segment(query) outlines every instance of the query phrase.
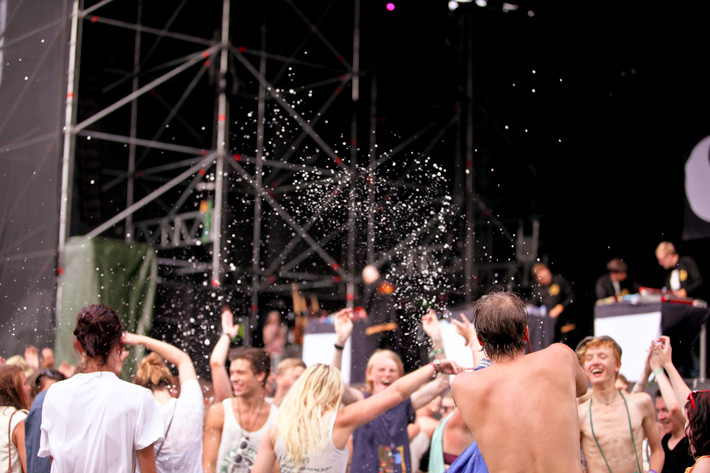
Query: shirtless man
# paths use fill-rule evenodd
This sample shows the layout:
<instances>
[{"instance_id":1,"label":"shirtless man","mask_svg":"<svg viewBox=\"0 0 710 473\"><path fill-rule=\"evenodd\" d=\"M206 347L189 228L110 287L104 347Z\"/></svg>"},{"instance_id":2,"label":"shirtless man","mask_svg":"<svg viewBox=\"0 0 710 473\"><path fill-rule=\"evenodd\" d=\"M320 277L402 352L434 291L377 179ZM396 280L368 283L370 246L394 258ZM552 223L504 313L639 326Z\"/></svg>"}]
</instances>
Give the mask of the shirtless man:
<instances>
[{"instance_id":1,"label":"shirtless man","mask_svg":"<svg viewBox=\"0 0 710 473\"><path fill-rule=\"evenodd\" d=\"M643 458L642 441L647 437L650 450L649 467L648 472L659 472L663 469L664 457L655 416L654 405L650 396L644 392L624 394L616 388L615 383L621 364L621 348L610 336L587 337L581 341L577 348L577 355L592 387L592 396L578 407L581 443L588 473L631 473L643 471Z\"/></svg>"},{"instance_id":2,"label":"shirtless man","mask_svg":"<svg viewBox=\"0 0 710 473\"><path fill-rule=\"evenodd\" d=\"M527 341L527 315L524 303L513 292L498 292L484 297L475 304L473 323L482 346L492 362L490 368L457 375L452 386L452 393L463 417L479 447L490 472L563 473L582 472L580 455L576 398L586 392L587 380L572 350L563 344L554 344L543 350L525 356Z\"/></svg>"}]
</instances>

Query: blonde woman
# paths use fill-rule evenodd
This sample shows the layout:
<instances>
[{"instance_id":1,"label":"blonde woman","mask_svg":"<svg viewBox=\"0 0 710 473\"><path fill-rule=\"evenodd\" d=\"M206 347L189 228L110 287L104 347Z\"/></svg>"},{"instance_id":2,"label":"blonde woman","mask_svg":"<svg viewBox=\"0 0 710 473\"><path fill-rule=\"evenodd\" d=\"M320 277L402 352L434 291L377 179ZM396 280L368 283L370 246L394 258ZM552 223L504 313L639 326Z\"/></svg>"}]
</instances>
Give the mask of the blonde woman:
<instances>
[{"instance_id":1,"label":"blonde woman","mask_svg":"<svg viewBox=\"0 0 710 473\"><path fill-rule=\"evenodd\" d=\"M153 352L142 359L133 382L151 390L158 410L162 418L162 425L165 440L156 443L155 448L156 466L157 472L202 472L202 441L204 410L203 396L192 361L187 353L172 345L146 336L124 333L122 341L127 345L142 345ZM174 378L165 360L175 365L178 370L179 389L175 384Z\"/></svg>"},{"instance_id":2,"label":"blonde woman","mask_svg":"<svg viewBox=\"0 0 710 473\"><path fill-rule=\"evenodd\" d=\"M344 389L344 384L338 369L327 365L317 364L308 368L291 389L282 404L270 432L262 440L253 469L253 473L269 473L273 471L284 473L314 471L340 473L346 471L349 456L347 446L348 438L357 427L364 425L405 400L418 388L438 373L455 374L461 369L453 362L436 360L397 380L386 389L339 410ZM274 467L278 462L278 470Z\"/></svg>"}]
</instances>

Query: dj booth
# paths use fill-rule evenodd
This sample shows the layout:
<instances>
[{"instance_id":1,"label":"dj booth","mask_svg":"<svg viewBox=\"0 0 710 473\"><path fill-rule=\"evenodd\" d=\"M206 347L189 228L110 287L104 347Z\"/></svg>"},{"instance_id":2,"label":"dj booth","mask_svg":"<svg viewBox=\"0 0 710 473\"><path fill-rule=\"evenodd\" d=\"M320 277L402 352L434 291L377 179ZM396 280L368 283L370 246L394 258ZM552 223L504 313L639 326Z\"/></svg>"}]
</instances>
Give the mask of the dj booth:
<instances>
[{"instance_id":1,"label":"dj booth","mask_svg":"<svg viewBox=\"0 0 710 473\"><path fill-rule=\"evenodd\" d=\"M670 297L658 294L645 295L635 294L624 297L621 301L610 303L598 303L594 309L594 332L596 336L607 335L615 339L623 350L621 372L631 381L637 381L643 369L651 341L655 340L661 335L667 335L671 340L673 363L684 376L688 377L693 363L693 347L699 342L699 377L705 379L707 372L706 324L710 315L710 310L704 301Z\"/></svg>"}]
</instances>

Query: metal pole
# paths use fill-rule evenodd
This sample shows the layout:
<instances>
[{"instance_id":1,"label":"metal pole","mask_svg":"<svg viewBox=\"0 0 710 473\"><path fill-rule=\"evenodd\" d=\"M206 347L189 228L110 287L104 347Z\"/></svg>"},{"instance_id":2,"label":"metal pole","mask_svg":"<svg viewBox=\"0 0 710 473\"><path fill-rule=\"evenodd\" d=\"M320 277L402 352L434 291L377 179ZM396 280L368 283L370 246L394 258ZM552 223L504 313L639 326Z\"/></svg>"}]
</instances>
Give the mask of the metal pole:
<instances>
[{"instance_id":1,"label":"metal pole","mask_svg":"<svg viewBox=\"0 0 710 473\"><path fill-rule=\"evenodd\" d=\"M348 217L348 248L346 306L350 308L354 306L356 276L358 272L356 266L357 234L356 221L356 207L357 193L356 184L358 176L357 163L357 144L358 140L357 111L359 96L359 63L360 41L360 0L355 0L353 46L353 69L352 92L352 104L350 150L350 187Z\"/></svg>"},{"instance_id":2,"label":"metal pole","mask_svg":"<svg viewBox=\"0 0 710 473\"><path fill-rule=\"evenodd\" d=\"M265 115L265 107L266 93L264 82L260 80L259 85L257 107L256 165L255 170L255 183L256 189L254 201L254 216L252 258L251 316L251 325L255 326L258 320L259 286L261 272L260 263L261 230L262 208L263 174L263 158ZM262 49L266 48L266 17L265 13L261 26L262 42ZM260 59L259 74L264 78L266 73L266 58L263 54Z\"/></svg>"},{"instance_id":3,"label":"metal pole","mask_svg":"<svg viewBox=\"0 0 710 473\"><path fill-rule=\"evenodd\" d=\"M375 206L375 179L376 169L375 162L377 158L376 153L376 138L377 118L376 114L377 106L377 81L373 71L371 78L370 130L369 131L370 140L369 147L369 163L367 181L368 186L367 205L368 212L367 213L367 263L372 264L375 259L374 246L376 234L374 224L375 214L374 210Z\"/></svg>"},{"instance_id":4,"label":"metal pole","mask_svg":"<svg viewBox=\"0 0 710 473\"><path fill-rule=\"evenodd\" d=\"M468 47L467 62L467 95L466 152L465 186L466 218L465 253L464 262L464 291L466 303L471 303L473 298L472 283L473 285L473 271L475 254L474 250L475 240L475 198L474 175L473 122L473 61L472 57L473 39L472 29L470 26L467 30L467 43Z\"/></svg>"},{"instance_id":5,"label":"metal pole","mask_svg":"<svg viewBox=\"0 0 710 473\"><path fill-rule=\"evenodd\" d=\"M225 163L228 137L226 128L227 114L226 77L228 70L229 30L230 0L223 0L223 7L220 60L219 92L218 101L216 142L215 197L212 218L212 285L216 287L222 283L223 271L222 252L222 226L224 207L224 183Z\"/></svg>"},{"instance_id":6,"label":"metal pole","mask_svg":"<svg viewBox=\"0 0 710 473\"><path fill-rule=\"evenodd\" d=\"M131 101L130 136L128 162L126 207L130 207L134 202L135 168L136 170L136 145L134 141L137 137L138 100ZM134 45L134 56L132 86L132 92L135 93L139 86L140 53L141 41L141 29L136 27ZM134 241L134 235L133 214L126 217L125 237L126 241L130 242ZM142 0L138 1L137 23L140 24L142 19Z\"/></svg>"},{"instance_id":7,"label":"metal pole","mask_svg":"<svg viewBox=\"0 0 710 473\"><path fill-rule=\"evenodd\" d=\"M59 219L59 229L58 252L61 261L69 232L71 213L70 202L72 191L72 180L74 160L74 151L75 139L73 123L75 114L75 96L77 88L76 79L76 73L78 66L77 51L78 45L80 0L74 0L72 8L72 15L69 48L69 54L67 78L67 88L64 123L64 136L62 162Z\"/></svg>"},{"instance_id":8,"label":"metal pole","mask_svg":"<svg viewBox=\"0 0 710 473\"><path fill-rule=\"evenodd\" d=\"M57 251L58 255L57 268L61 269L64 263L64 252L70 229L72 184L73 178L75 138L74 130L75 108L75 95L77 90L76 73L78 66L78 58L77 54L79 33L79 22L80 0L74 0L72 6L68 64L67 73L67 87L64 122L64 137L62 157L58 241ZM59 320L60 316L62 299L62 284L56 283L55 320Z\"/></svg>"}]
</instances>

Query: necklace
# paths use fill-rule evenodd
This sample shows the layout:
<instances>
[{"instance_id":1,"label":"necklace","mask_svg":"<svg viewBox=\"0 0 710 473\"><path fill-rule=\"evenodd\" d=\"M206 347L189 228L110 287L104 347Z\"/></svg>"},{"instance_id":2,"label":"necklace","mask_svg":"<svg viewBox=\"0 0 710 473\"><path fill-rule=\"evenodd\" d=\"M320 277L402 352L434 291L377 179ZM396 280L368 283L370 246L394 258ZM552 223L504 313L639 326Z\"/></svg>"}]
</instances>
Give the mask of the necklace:
<instances>
[{"instance_id":1,"label":"necklace","mask_svg":"<svg viewBox=\"0 0 710 473\"><path fill-rule=\"evenodd\" d=\"M257 411L257 412L253 419L251 427L247 429L245 434L245 427L242 421L240 402L240 398L237 398L237 410L238 420L241 432L242 432L242 436L245 440L249 441L249 433L253 432L260 415L264 403L263 400Z\"/></svg>"},{"instance_id":2,"label":"necklace","mask_svg":"<svg viewBox=\"0 0 710 473\"><path fill-rule=\"evenodd\" d=\"M638 454L636 448L629 410L627 401L623 394L620 390L618 391L622 398L624 402L626 410L627 416L631 437L632 444L634 449L635 456L638 469L637 472L642 472L639 462ZM597 438L595 434L594 429L592 417L592 402L593 398L590 398L589 408L590 428L591 426L592 435L606 465L608 472L612 473L612 471L605 456Z\"/></svg>"}]
</instances>

